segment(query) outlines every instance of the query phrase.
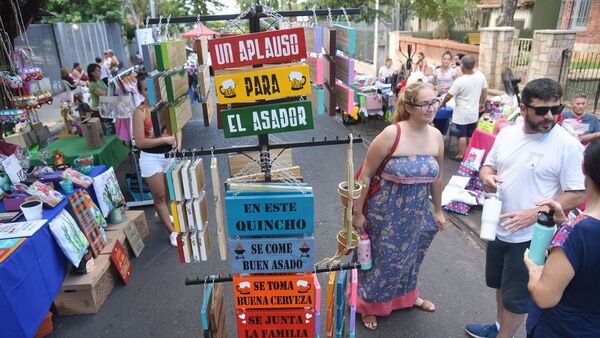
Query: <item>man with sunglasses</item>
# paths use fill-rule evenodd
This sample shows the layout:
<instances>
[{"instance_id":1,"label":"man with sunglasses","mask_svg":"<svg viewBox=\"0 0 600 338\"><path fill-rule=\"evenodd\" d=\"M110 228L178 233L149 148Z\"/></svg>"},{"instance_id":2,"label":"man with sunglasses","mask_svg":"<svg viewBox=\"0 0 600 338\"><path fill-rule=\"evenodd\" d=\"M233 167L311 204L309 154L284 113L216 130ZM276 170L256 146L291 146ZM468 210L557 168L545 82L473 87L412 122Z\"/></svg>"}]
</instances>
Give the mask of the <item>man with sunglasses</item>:
<instances>
[{"instance_id":1,"label":"man with sunglasses","mask_svg":"<svg viewBox=\"0 0 600 338\"><path fill-rule=\"evenodd\" d=\"M497 313L496 324L468 324L465 329L471 337L513 337L521 325L529 307L530 297L527 287L528 279L528 272L523 262L523 253L529 246L538 212L542 210L548 211L547 207L537 207L536 202L544 198L550 198L559 201L566 210L572 209L584 201L584 178L581 168L583 157L583 146L555 121L564 108L560 103L562 92L559 84L551 79L543 78L530 81L523 90L520 111L525 122L501 129L479 175L486 192L495 192L499 189L502 202L502 212L496 232L496 240L488 242L486 253L486 283L488 287L496 289Z\"/></svg>"}]
</instances>

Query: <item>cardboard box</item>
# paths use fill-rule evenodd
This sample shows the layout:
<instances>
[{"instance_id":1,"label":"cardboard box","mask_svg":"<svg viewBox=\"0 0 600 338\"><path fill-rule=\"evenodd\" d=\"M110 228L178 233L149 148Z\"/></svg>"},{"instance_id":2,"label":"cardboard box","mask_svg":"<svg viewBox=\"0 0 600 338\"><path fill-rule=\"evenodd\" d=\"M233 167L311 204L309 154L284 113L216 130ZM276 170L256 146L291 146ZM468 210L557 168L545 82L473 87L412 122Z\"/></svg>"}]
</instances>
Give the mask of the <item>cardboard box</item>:
<instances>
[{"instance_id":1,"label":"cardboard box","mask_svg":"<svg viewBox=\"0 0 600 338\"><path fill-rule=\"evenodd\" d=\"M104 146L104 134L103 134L101 122L99 118L89 118L91 119L84 120L81 125L83 137L85 138L86 146L90 149L98 148Z\"/></svg>"},{"instance_id":2,"label":"cardboard box","mask_svg":"<svg viewBox=\"0 0 600 338\"><path fill-rule=\"evenodd\" d=\"M100 255L94 259L95 269L89 273L82 275L78 275L71 272L68 273L62 285L59 293L54 300L54 304L59 315L93 314L97 313L112 291L115 284L115 274L109 255Z\"/></svg>"},{"instance_id":3,"label":"cardboard box","mask_svg":"<svg viewBox=\"0 0 600 338\"><path fill-rule=\"evenodd\" d=\"M100 255L110 255L110 254L114 248L116 240L120 240L121 244L126 251L129 257L133 254L131 247L128 242L125 233L121 231L106 231L107 239L107 244L100 253Z\"/></svg>"},{"instance_id":4,"label":"cardboard box","mask_svg":"<svg viewBox=\"0 0 600 338\"><path fill-rule=\"evenodd\" d=\"M119 224L110 224L104 229L108 232L113 232L115 231L124 232L124 228L130 223L128 222L134 222L142 239L146 238L149 234L149 230L147 220L145 214L143 210L126 210L126 220Z\"/></svg>"},{"instance_id":5,"label":"cardboard box","mask_svg":"<svg viewBox=\"0 0 600 338\"><path fill-rule=\"evenodd\" d=\"M4 137L4 142L12 144L22 147L28 148L38 143L36 135L33 130L26 132L21 132L10 135Z\"/></svg>"}]
</instances>

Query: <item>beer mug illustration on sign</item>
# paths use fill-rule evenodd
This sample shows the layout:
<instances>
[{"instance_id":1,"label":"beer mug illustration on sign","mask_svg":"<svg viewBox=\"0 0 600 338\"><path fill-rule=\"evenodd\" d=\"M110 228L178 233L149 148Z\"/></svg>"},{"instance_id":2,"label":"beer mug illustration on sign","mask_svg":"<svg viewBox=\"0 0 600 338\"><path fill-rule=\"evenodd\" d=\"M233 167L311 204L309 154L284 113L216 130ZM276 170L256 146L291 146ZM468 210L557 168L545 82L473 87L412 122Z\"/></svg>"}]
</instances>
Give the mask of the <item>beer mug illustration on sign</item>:
<instances>
[{"instance_id":1,"label":"beer mug illustration on sign","mask_svg":"<svg viewBox=\"0 0 600 338\"><path fill-rule=\"evenodd\" d=\"M311 288L312 285L307 282L309 281L303 280L298 280L296 283L296 287L298 288L298 292L300 293L304 293L308 292Z\"/></svg>"},{"instance_id":2,"label":"beer mug illustration on sign","mask_svg":"<svg viewBox=\"0 0 600 338\"><path fill-rule=\"evenodd\" d=\"M296 71L292 71L289 75L289 79L291 83L291 89L294 90L299 90L303 88L306 83L306 77L300 72Z\"/></svg>"},{"instance_id":3,"label":"beer mug illustration on sign","mask_svg":"<svg viewBox=\"0 0 600 338\"><path fill-rule=\"evenodd\" d=\"M235 90L235 83L232 79L228 79L228 80L223 81L219 88L219 90L224 97L228 98L232 98L236 97Z\"/></svg>"},{"instance_id":4,"label":"beer mug illustration on sign","mask_svg":"<svg viewBox=\"0 0 600 338\"><path fill-rule=\"evenodd\" d=\"M239 292L242 294L249 294L251 290L251 286L250 282L246 281L242 282L240 282L236 287L238 292Z\"/></svg>"}]
</instances>

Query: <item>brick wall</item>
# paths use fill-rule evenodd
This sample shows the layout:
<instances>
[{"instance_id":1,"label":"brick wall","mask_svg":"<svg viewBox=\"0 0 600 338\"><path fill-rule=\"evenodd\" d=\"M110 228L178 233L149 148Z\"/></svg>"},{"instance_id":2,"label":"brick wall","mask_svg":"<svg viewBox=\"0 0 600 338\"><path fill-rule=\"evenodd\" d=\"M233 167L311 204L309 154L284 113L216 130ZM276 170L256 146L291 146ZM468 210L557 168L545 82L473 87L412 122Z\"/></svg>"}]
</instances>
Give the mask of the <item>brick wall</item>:
<instances>
[{"instance_id":1,"label":"brick wall","mask_svg":"<svg viewBox=\"0 0 600 338\"><path fill-rule=\"evenodd\" d=\"M564 30L568 30L569 28L569 24L573 9L575 1L576 0L565 0L563 7L562 20L560 24L560 28L558 29Z\"/></svg>"},{"instance_id":2,"label":"brick wall","mask_svg":"<svg viewBox=\"0 0 600 338\"><path fill-rule=\"evenodd\" d=\"M600 44L600 0L593 0L589 13L588 18L586 29L578 34L576 40L577 43L594 44Z\"/></svg>"},{"instance_id":3,"label":"brick wall","mask_svg":"<svg viewBox=\"0 0 600 338\"><path fill-rule=\"evenodd\" d=\"M477 60L479 57L479 46L460 43L450 40L436 40L416 38L407 35L402 32L390 32L390 42L389 57L393 60L395 68L399 66L400 62L405 63L406 59L399 51L398 46L400 45L403 53L406 55L409 43L410 44L416 45L416 52L423 52L428 63L437 65L441 64L441 56L447 49L454 54L460 53L473 55Z\"/></svg>"},{"instance_id":4,"label":"brick wall","mask_svg":"<svg viewBox=\"0 0 600 338\"><path fill-rule=\"evenodd\" d=\"M482 5L496 5L501 6L502 4L502 0L481 0L480 3ZM522 5L522 4L530 2L530 0L519 0L518 3L518 5Z\"/></svg>"}]
</instances>

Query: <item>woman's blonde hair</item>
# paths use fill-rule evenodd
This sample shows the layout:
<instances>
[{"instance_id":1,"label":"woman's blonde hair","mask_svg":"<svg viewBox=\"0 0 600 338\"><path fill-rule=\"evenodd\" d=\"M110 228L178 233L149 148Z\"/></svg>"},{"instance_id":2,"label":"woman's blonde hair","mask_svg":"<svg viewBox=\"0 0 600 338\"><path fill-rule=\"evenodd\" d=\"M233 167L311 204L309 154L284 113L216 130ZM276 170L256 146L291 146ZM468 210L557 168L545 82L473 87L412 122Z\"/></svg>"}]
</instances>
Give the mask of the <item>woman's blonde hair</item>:
<instances>
[{"instance_id":1,"label":"woman's blonde hair","mask_svg":"<svg viewBox=\"0 0 600 338\"><path fill-rule=\"evenodd\" d=\"M392 118L392 122L395 123L403 121L406 121L410 119L410 113L406 109L406 105L414 105L416 101L418 95L421 90L426 88L433 89L432 85L426 82L416 82L406 87L402 94L399 97L394 109L394 114Z\"/></svg>"}]
</instances>

